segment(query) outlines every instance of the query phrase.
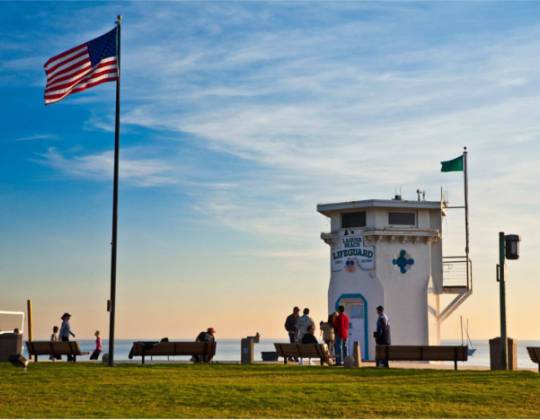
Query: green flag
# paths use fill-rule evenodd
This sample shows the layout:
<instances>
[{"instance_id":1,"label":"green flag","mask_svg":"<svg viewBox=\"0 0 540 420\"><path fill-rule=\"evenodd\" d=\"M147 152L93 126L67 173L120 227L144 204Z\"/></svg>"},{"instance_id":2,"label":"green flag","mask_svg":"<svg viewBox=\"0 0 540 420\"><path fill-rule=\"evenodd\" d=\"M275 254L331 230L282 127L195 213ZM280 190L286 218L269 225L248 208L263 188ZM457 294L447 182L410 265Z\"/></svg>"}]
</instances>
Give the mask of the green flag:
<instances>
[{"instance_id":1,"label":"green flag","mask_svg":"<svg viewBox=\"0 0 540 420\"><path fill-rule=\"evenodd\" d=\"M462 171L464 170L464 166L463 162L464 162L463 156L460 156L456 158L448 161L445 161L441 162L441 172Z\"/></svg>"}]
</instances>

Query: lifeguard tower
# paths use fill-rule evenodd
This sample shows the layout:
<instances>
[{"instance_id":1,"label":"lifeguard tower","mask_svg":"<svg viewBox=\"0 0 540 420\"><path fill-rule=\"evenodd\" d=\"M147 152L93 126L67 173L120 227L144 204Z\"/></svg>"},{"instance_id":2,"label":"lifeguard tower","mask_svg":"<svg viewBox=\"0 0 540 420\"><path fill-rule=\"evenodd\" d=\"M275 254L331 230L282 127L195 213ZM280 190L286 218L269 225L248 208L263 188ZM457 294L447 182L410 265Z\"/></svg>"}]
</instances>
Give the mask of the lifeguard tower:
<instances>
[{"instance_id":1,"label":"lifeguard tower","mask_svg":"<svg viewBox=\"0 0 540 420\"><path fill-rule=\"evenodd\" d=\"M375 343L372 335L377 319L376 306L383 305L390 320L392 344L436 345L440 343L440 325L472 292L471 267L467 249L467 257L442 257L442 223L446 206L444 201L423 201L419 193L418 201L407 201L398 196L389 200L375 199L317 205L317 211L330 218L331 232L321 234L321 238L330 246L331 276L328 294L328 308L330 313L336 310L339 305L343 305L351 320L349 346L349 351L354 341L359 341L363 360L374 359ZM453 295L451 300L443 307L442 297L446 294ZM445 276L453 278L451 284L445 284Z\"/></svg>"}]
</instances>

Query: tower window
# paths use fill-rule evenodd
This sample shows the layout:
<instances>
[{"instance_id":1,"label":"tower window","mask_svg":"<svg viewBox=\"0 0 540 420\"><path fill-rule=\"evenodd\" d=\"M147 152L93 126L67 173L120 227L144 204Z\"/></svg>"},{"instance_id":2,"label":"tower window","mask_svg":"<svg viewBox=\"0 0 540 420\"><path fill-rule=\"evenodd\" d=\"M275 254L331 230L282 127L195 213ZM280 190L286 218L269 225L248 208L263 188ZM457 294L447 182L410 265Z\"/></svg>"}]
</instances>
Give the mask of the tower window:
<instances>
[{"instance_id":1,"label":"tower window","mask_svg":"<svg viewBox=\"0 0 540 420\"><path fill-rule=\"evenodd\" d=\"M341 213L342 228L363 227L366 225L366 212L353 212L349 213Z\"/></svg>"},{"instance_id":2,"label":"tower window","mask_svg":"<svg viewBox=\"0 0 540 420\"><path fill-rule=\"evenodd\" d=\"M410 225L414 226L416 224L415 217L415 213L395 212L389 212L388 215L388 221L389 225Z\"/></svg>"}]
</instances>

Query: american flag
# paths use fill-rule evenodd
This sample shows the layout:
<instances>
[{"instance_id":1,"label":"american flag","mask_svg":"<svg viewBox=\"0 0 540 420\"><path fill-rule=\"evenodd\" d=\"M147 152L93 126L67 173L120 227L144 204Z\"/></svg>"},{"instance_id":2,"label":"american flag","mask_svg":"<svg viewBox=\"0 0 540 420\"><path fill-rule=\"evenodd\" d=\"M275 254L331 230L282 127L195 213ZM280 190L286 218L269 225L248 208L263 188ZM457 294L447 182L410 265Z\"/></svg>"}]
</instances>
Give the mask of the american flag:
<instances>
[{"instance_id":1,"label":"american flag","mask_svg":"<svg viewBox=\"0 0 540 420\"><path fill-rule=\"evenodd\" d=\"M109 32L97 38L59 54L49 59L44 66L47 78L47 83L45 89L45 105L57 102L70 94L80 92L99 84L118 80L117 45L117 27Z\"/></svg>"}]
</instances>

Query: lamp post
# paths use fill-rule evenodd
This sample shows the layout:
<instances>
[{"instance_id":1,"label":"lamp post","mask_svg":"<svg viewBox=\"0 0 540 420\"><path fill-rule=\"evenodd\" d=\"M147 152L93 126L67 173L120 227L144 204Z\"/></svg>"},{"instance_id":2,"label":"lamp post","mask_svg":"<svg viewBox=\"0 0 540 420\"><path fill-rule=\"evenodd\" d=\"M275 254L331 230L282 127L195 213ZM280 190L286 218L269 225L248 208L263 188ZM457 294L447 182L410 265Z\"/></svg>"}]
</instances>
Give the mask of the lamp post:
<instances>
[{"instance_id":1,"label":"lamp post","mask_svg":"<svg viewBox=\"0 0 540 420\"><path fill-rule=\"evenodd\" d=\"M519 245L520 239L519 235L511 234L507 235L503 232L499 232L499 261L497 275L498 273L497 279L499 283L500 305L500 313L501 343L500 349L501 367L504 370L508 369L507 328L506 319L506 302L505 279L505 263L506 259L515 260L519 258Z\"/></svg>"}]
</instances>

